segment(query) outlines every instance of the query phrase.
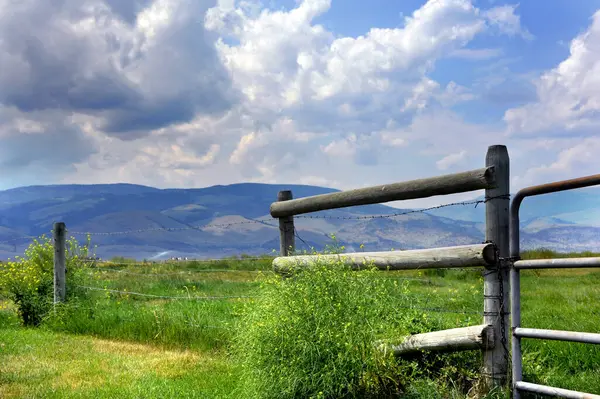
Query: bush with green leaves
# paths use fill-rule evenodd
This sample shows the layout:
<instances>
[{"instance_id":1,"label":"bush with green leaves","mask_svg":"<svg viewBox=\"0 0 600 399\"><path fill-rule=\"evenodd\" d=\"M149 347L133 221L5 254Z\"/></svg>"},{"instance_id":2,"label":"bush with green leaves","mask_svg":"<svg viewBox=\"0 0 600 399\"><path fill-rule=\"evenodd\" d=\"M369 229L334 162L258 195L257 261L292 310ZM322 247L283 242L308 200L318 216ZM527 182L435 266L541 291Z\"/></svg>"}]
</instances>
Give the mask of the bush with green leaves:
<instances>
[{"instance_id":1,"label":"bush with green leaves","mask_svg":"<svg viewBox=\"0 0 600 399\"><path fill-rule=\"evenodd\" d=\"M38 326L52 308L54 297L54 248L52 239L42 235L39 239L35 239L25 251L24 257L17 257L13 260L0 264L0 291L16 304L17 311L23 325L28 326ZM66 287L67 299L83 293L76 287L82 283L87 265L83 258L88 257L90 239L88 235L85 245L80 245L73 237L66 241Z\"/></svg>"},{"instance_id":2,"label":"bush with green leaves","mask_svg":"<svg viewBox=\"0 0 600 399\"><path fill-rule=\"evenodd\" d=\"M276 275L266 276L256 299L249 304L242 317L234 343L242 374L239 397L252 398L326 398L382 396L382 392L395 392L398 388L390 373L396 366L390 354L384 354L377 350L375 343L378 339L398 333L397 309L392 309L392 293L381 279L375 278L376 268L354 271L342 262L317 261L304 269L297 271L292 277L283 279Z\"/></svg>"},{"instance_id":3,"label":"bush with green leaves","mask_svg":"<svg viewBox=\"0 0 600 399\"><path fill-rule=\"evenodd\" d=\"M322 257L313 248L308 254L316 255L314 262L285 270L285 278L276 275L264 276L259 291L243 311L233 344L233 351L240 368L240 388L236 396L244 398L364 398L408 397L413 398L447 397L477 391L482 354L478 352L438 353L424 353L406 358L394 358L391 353L382 353L377 347L376 342L395 343L408 335L456 327L426 313L418 307L412 307L415 297L406 280L400 284L397 279L380 278L384 272L365 265L363 270L357 271L337 257ZM334 244L327 245L323 255L334 255L344 251L345 247L339 244L335 235L331 235Z\"/></svg>"}]
</instances>

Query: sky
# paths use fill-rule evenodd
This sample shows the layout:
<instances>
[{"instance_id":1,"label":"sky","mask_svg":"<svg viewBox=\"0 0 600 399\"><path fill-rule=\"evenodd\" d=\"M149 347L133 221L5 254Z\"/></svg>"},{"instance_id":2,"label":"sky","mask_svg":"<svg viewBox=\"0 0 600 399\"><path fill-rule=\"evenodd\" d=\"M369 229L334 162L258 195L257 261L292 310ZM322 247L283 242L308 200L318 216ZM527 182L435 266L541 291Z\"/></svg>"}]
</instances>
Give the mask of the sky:
<instances>
[{"instance_id":1,"label":"sky","mask_svg":"<svg viewBox=\"0 0 600 399\"><path fill-rule=\"evenodd\" d=\"M488 145L506 144L510 156L511 192L530 185L600 173L600 0L575 1L417 0L274 0L261 2L250 0L0 0L0 189L39 184L135 183L162 188L187 188L246 182L320 185L344 190L482 168ZM482 194L478 192L418 201L420 207Z\"/></svg>"}]
</instances>

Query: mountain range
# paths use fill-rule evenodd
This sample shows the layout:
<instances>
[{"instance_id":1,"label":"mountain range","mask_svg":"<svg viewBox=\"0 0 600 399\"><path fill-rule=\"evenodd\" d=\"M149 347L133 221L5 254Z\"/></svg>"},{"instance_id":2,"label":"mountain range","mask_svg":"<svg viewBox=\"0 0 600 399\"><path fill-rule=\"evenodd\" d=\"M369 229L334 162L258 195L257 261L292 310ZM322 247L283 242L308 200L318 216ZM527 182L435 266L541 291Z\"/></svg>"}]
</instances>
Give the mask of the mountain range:
<instances>
[{"instance_id":1,"label":"mountain range","mask_svg":"<svg viewBox=\"0 0 600 399\"><path fill-rule=\"evenodd\" d=\"M212 258L243 254L254 255L271 253L279 248L279 232L277 220L270 217L269 208L280 190L291 190L296 198L339 191L331 188L303 185L285 185L242 183L195 189L162 189L130 184L29 186L0 191L0 260L20 255L31 241L31 236L50 235L54 221L66 222L68 234L84 242L86 233L91 233L92 244L97 245L96 255L105 258L120 256L138 259L163 259L175 256L198 258ZM323 249L325 245L333 243L329 234L335 234L339 243L351 251L360 249L368 251L423 248L479 243L484 240L485 206L461 205L417 212L413 209L401 209L381 204L339 209L296 216L295 221L297 250ZM542 247L561 251L600 251L600 188L587 188L525 199L521 212L521 243L523 250Z\"/></svg>"}]
</instances>

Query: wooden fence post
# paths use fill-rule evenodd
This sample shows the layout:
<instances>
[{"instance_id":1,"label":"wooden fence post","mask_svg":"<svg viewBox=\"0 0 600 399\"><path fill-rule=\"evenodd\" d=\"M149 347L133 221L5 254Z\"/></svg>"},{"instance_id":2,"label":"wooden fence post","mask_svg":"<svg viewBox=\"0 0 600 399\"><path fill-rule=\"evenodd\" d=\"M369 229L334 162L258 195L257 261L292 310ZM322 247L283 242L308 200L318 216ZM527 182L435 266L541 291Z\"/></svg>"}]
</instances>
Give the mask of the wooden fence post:
<instances>
[{"instance_id":1,"label":"wooden fence post","mask_svg":"<svg viewBox=\"0 0 600 399\"><path fill-rule=\"evenodd\" d=\"M288 216L279 218L280 238L280 256L287 256L291 253L295 251L295 247L294 224L293 216ZM279 191L277 199L279 203L279 201L285 201L293 199L292 190L285 190L283 191Z\"/></svg>"},{"instance_id":2,"label":"wooden fence post","mask_svg":"<svg viewBox=\"0 0 600 399\"><path fill-rule=\"evenodd\" d=\"M54 237L54 303L63 302L65 301L66 293L66 230L65 223L61 222L54 223L53 235Z\"/></svg>"},{"instance_id":3,"label":"wooden fence post","mask_svg":"<svg viewBox=\"0 0 600 399\"><path fill-rule=\"evenodd\" d=\"M487 388L500 387L506 385L509 359L509 347L508 334L510 327L508 315L509 287L509 277L507 263L500 259L509 257L509 243L510 165L509 156L506 146L502 145L489 146L486 156L486 166L494 167L495 173L496 188L485 190L486 204L486 240L496 244L499 258L496 265L486 269L484 280L484 324L493 325L494 335L494 345L484 350L483 377Z\"/></svg>"}]
</instances>

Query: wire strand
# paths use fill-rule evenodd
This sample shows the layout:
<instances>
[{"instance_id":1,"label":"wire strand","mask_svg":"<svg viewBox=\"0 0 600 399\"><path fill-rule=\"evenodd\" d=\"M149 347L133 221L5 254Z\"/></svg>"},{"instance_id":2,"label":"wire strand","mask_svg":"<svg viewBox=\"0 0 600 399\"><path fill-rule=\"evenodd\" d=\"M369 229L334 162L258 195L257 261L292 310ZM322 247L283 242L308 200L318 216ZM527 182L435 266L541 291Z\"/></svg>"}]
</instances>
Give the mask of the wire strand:
<instances>
[{"instance_id":1,"label":"wire strand","mask_svg":"<svg viewBox=\"0 0 600 399\"><path fill-rule=\"evenodd\" d=\"M69 233L75 235L105 236L120 235L164 231L173 232L177 231L202 230L209 228L225 228L233 226L252 224L260 224L278 229L278 226L267 222L276 220L271 217L267 219L257 218L236 222L217 224L211 224L194 226L178 227L162 227L146 228L122 231L108 232L101 232L67 231ZM347 220L363 220L392 218L415 213L424 213L430 211L453 206L460 206L475 205L476 208L479 204L486 203L491 200L500 198L505 199L510 199L510 195L500 195L479 200L463 201L443 204L426 208L416 209L388 214L353 216L312 215L297 215L293 217L296 219L324 219ZM38 238L34 236L22 236L24 237L15 238L3 241L0 241L0 244L22 239Z\"/></svg>"},{"instance_id":2,"label":"wire strand","mask_svg":"<svg viewBox=\"0 0 600 399\"><path fill-rule=\"evenodd\" d=\"M77 285L77 287L89 290L98 291L117 293L121 294L138 296L164 299L187 300L211 300L232 299L255 298L252 296L206 296L202 297L180 296L170 296L147 294L135 292L125 291L111 289L98 287L93 287Z\"/></svg>"},{"instance_id":3,"label":"wire strand","mask_svg":"<svg viewBox=\"0 0 600 399\"><path fill-rule=\"evenodd\" d=\"M182 272L164 273L141 273L131 272L123 270L109 269L98 269L94 271L97 273L106 271L109 272L113 272L120 273L128 275L147 276L179 276L192 275L196 273L208 272L213 273L230 272L253 273L265 272L266 273L275 273L268 270L244 270L222 269L207 269L195 271Z\"/></svg>"}]
</instances>

